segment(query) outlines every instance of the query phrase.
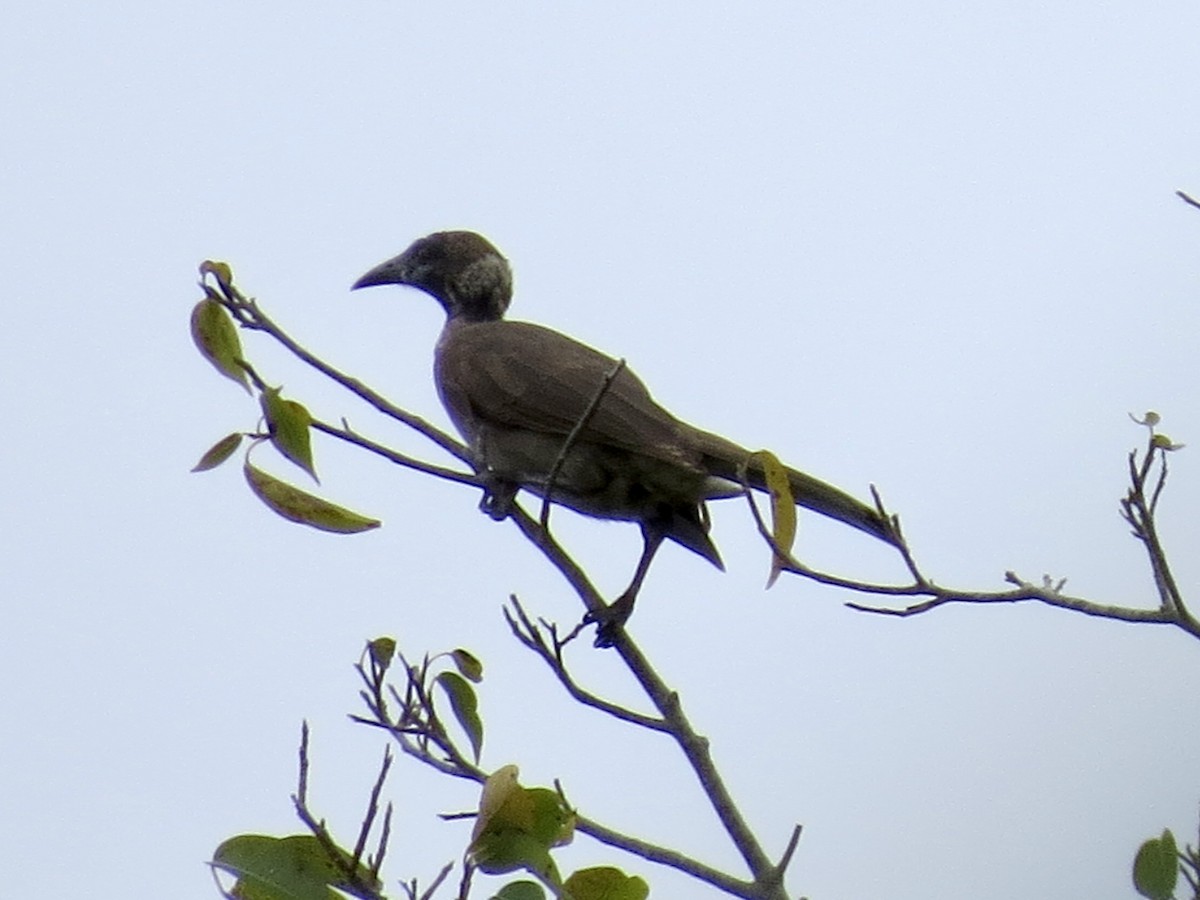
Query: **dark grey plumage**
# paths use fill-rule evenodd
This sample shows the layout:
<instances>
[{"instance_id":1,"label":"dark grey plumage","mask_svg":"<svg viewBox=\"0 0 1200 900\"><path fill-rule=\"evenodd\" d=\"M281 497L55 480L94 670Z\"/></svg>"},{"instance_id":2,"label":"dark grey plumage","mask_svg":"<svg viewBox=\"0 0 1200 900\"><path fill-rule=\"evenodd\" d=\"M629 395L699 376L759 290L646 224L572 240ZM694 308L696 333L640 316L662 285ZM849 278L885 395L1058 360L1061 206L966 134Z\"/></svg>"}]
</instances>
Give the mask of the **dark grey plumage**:
<instances>
[{"instance_id":1,"label":"dark grey plumage","mask_svg":"<svg viewBox=\"0 0 1200 900\"><path fill-rule=\"evenodd\" d=\"M563 334L535 324L503 320L513 292L510 265L486 239L467 231L434 233L413 243L405 252L366 273L352 287L387 284L411 285L432 295L444 308L448 318L435 352L435 381L444 406L470 447L477 469L492 482L491 509L500 518L517 487L540 493L567 440L616 366L615 360ZM751 453L732 442L679 421L655 402L637 376L624 367L614 378L567 453L552 483L552 499L589 516L639 522L646 545L632 583L604 619L598 643L610 642L613 630L626 619L654 552L665 537L687 547L721 568L720 556L709 535L703 501L737 494L739 470ZM877 512L844 492L800 472L787 471L796 503L891 543L894 533ZM746 475L755 488L766 488L762 469L751 464Z\"/></svg>"}]
</instances>

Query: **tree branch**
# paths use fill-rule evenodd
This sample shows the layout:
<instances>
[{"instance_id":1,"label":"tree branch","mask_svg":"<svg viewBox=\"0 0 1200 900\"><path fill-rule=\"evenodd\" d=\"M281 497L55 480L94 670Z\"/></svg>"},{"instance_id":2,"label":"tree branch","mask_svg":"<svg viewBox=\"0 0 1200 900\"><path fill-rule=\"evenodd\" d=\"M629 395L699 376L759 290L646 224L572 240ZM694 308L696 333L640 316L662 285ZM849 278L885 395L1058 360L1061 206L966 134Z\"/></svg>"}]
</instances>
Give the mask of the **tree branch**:
<instances>
[{"instance_id":1,"label":"tree branch","mask_svg":"<svg viewBox=\"0 0 1200 900\"><path fill-rule=\"evenodd\" d=\"M667 686L626 630L617 630L612 645L658 715L632 711L583 689L569 673L563 653L582 625L560 640L556 627L543 622L537 626L514 597L505 618L516 639L544 661L570 696L585 705L631 724L671 735L690 766L724 830L749 869L752 880L740 880L668 849L632 838L580 816L578 830L649 861L671 866L736 896L758 900L786 900L783 878L802 832L795 828L778 862L771 862L734 802L711 757L708 741L690 724L678 695ZM1160 600L1157 611L1102 604L1062 593L1063 582L1044 578L1040 587L1007 572L1005 578L1015 588L1002 591L966 591L941 587L923 573L901 533L898 518L889 515L874 488L877 510L893 526L897 549L913 581L906 584L880 584L850 579L812 569L777 544L763 519L747 484L743 487L758 530L781 561L782 569L818 582L864 594L923 599L902 609L847 603L856 610L903 617L920 614L949 603L1011 603L1031 600L1101 618L1174 625L1200 639L1200 623L1188 610L1168 564L1154 519L1166 478L1165 452L1176 448L1154 433L1155 419L1146 419L1152 438L1139 464L1136 452L1130 455L1131 488L1121 503L1122 514L1145 547ZM405 753L446 774L483 783L487 775L460 751L439 718L428 692L429 659L418 668L405 664L406 684L403 696L393 687L384 688L384 667L358 668L368 689L362 693L372 718L353 716L356 721L387 729ZM263 331L301 360L395 420L407 425L456 458L471 465L469 449L422 418L392 404L368 386L320 360L285 333L250 299L222 281L220 301L244 328ZM544 486L540 522L514 502L506 515L560 573L590 613L600 612L607 606L584 572L548 531L548 521L555 480L571 448L623 366L617 362L566 440ZM415 471L486 490L485 479L402 454L357 433L343 420L341 427L314 421L315 429ZM305 812L307 758L303 756L297 808ZM246 369L261 391L265 383L247 363ZM324 825L314 819L310 825L318 836ZM469 865L462 884L470 885ZM1180 192L1186 203L1200 204Z\"/></svg>"},{"instance_id":2,"label":"tree branch","mask_svg":"<svg viewBox=\"0 0 1200 900\"><path fill-rule=\"evenodd\" d=\"M1056 581L1045 575L1040 587L1010 571L1005 573L1005 581L1017 587L1003 591L971 591L940 586L922 572L895 519L888 514L874 489L879 514L896 522L897 550L914 581L906 585L886 584L858 581L816 570L797 560L792 553L778 544L758 508L749 484L742 487L759 533L781 560L781 569L813 581L859 593L895 597L925 597L921 602L898 608L848 601L845 606L858 611L900 617L919 615L950 603L1011 603L1034 601L1095 617L1130 622L1173 625L1200 639L1200 623L1188 610L1174 578L1155 526L1155 510L1166 480L1166 453L1179 448L1154 432L1157 417L1137 421L1151 429L1150 439L1139 466L1137 452L1130 453L1129 464L1131 487L1121 502L1122 515L1131 526L1135 537L1145 546L1160 601L1159 609L1133 608L1101 603L1061 592L1066 579ZM1158 475L1149 498L1146 489L1157 464Z\"/></svg>"},{"instance_id":3,"label":"tree branch","mask_svg":"<svg viewBox=\"0 0 1200 900\"><path fill-rule=\"evenodd\" d=\"M317 357L297 342L281 328L262 310L254 299L247 297L231 284L217 282L220 289L218 298L234 318L245 328L265 332L300 360L357 396L385 415L411 427L447 452L465 462L470 463L469 454L461 443L426 420L390 402L382 395L358 379L344 373Z\"/></svg>"}]
</instances>

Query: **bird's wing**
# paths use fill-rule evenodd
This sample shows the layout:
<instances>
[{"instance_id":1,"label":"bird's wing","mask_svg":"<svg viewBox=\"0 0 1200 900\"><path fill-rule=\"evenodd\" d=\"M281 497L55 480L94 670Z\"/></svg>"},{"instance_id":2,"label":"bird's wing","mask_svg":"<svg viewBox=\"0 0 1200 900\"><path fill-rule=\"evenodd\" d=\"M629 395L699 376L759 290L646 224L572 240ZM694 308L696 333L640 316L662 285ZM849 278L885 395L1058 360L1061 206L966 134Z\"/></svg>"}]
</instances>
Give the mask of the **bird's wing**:
<instances>
[{"instance_id":1,"label":"bird's wing","mask_svg":"<svg viewBox=\"0 0 1200 900\"><path fill-rule=\"evenodd\" d=\"M438 379L450 411L485 423L567 436L577 425L615 367L617 361L556 331L529 323L506 321L465 322L460 320L449 323L438 349ZM606 389L599 404L580 432L579 440L623 449L700 471L702 454L689 441L689 430L654 401L641 381L626 368L621 370Z\"/></svg>"}]
</instances>

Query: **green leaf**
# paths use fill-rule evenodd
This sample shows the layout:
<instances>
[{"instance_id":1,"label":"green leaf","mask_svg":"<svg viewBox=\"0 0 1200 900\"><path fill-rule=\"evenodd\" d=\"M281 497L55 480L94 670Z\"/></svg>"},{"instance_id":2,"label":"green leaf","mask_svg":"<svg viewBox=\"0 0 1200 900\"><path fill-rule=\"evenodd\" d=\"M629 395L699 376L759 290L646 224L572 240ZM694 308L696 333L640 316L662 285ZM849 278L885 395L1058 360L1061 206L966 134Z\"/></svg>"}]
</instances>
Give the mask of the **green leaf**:
<instances>
[{"instance_id":1,"label":"green leaf","mask_svg":"<svg viewBox=\"0 0 1200 900\"><path fill-rule=\"evenodd\" d=\"M201 301L194 307L191 318L191 332L194 342L201 353L220 373L242 385L245 390L250 391L245 371L239 363L243 356L236 326L227 311L217 300L210 297Z\"/></svg>"},{"instance_id":2,"label":"green leaf","mask_svg":"<svg viewBox=\"0 0 1200 900\"><path fill-rule=\"evenodd\" d=\"M452 651L451 656L460 674L472 682L477 683L481 682L483 674L483 665L481 661L467 650L459 648Z\"/></svg>"},{"instance_id":3,"label":"green leaf","mask_svg":"<svg viewBox=\"0 0 1200 900\"><path fill-rule=\"evenodd\" d=\"M1169 829L1165 829L1160 837L1145 841L1138 850L1133 866L1132 875L1134 886L1138 893L1151 900L1168 900L1172 897L1177 880L1179 867L1176 843L1172 833Z\"/></svg>"},{"instance_id":4,"label":"green leaf","mask_svg":"<svg viewBox=\"0 0 1200 900\"><path fill-rule=\"evenodd\" d=\"M517 830L494 830L485 833L471 844L471 857L478 868L486 874L495 875L505 874L522 869L535 873L553 884L559 881L557 869L545 845L528 833Z\"/></svg>"},{"instance_id":5,"label":"green leaf","mask_svg":"<svg viewBox=\"0 0 1200 900\"><path fill-rule=\"evenodd\" d=\"M386 671L394 658L396 649L396 641L389 637L380 637L369 642L368 650L375 666L382 672Z\"/></svg>"},{"instance_id":6,"label":"green leaf","mask_svg":"<svg viewBox=\"0 0 1200 900\"><path fill-rule=\"evenodd\" d=\"M231 267L226 262L206 260L199 266L200 276L212 275L226 294L231 293L232 281Z\"/></svg>"},{"instance_id":7,"label":"green leaf","mask_svg":"<svg viewBox=\"0 0 1200 900\"><path fill-rule=\"evenodd\" d=\"M574 816L555 792L545 788L524 788L519 783L517 766L508 765L494 772L484 785L469 852L474 862L488 874L501 874L523 868L554 884L558 884L559 874L549 852L552 847L569 841L573 830Z\"/></svg>"},{"instance_id":8,"label":"green leaf","mask_svg":"<svg viewBox=\"0 0 1200 900\"><path fill-rule=\"evenodd\" d=\"M546 896L544 889L535 882L523 880L510 883L501 888L490 900L545 900Z\"/></svg>"},{"instance_id":9,"label":"green leaf","mask_svg":"<svg viewBox=\"0 0 1200 900\"><path fill-rule=\"evenodd\" d=\"M1182 449L1187 445L1174 443L1167 435L1160 433L1155 433L1152 439L1152 445L1157 449L1169 452L1174 452Z\"/></svg>"},{"instance_id":10,"label":"green leaf","mask_svg":"<svg viewBox=\"0 0 1200 900\"><path fill-rule=\"evenodd\" d=\"M785 467L773 453L763 450L752 455L761 463L771 500L772 519L773 525L772 532L775 543L781 550L790 553L794 543L797 529L797 515L795 501ZM773 553L771 567L767 583L768 588L774 584L782 570L782 561L778 555Z\"/></svg>"},{"instance_id":11,"label":"green leaf","mask_svg":"<svg viewBox=\"0 0 1200 900\"><path fill-rule=\"evenodd\" d=\"M644 880L636 876L628 876L617 868L604 866L578 870L567 879L564 886L574 900L645 900L649 894L649 887Z\"/></svg>"},{"instance_id":12,"label":"green leaf","mask_svg":"<svg viewBox=\"0 0 1200 900\"><path fill-rule=\"evenodd\" d=\"M230 894L242 900L337 900L341 897L331 887L351 887L344 868L336 863L313 835L298 835L281 838L259 835L241 835L223 842L216 850L211 864L238 878ZM355 872L360 883L378 889L380 884L360 863ZM341 850L344 866L349 867L350 855Z\"/></svg>"},{"instance_id":13,"label":"green leaf","mask_svg":"<svg viewBox=\"0 0 1200 900\"><path fill-rule=\"evenodd\" d=\"M434 679L447 693L455 716L460 725L466 733L472 746L474 759L478 762L480 755L483 737L483 725L477 711L477 699L473 688L465 679L453 672L442 672Z\"/></svg>"},{"instance_id":14,"label":"green leaf","mask_svg":"<svg viewBox=\"0 0 1200 900\"><path fill-rule=\"evenodd\" d=\"M307 493L268 474L246 462L244 466L244 475L252 491L270 508L279 515L289 520L325 531L344 534L357 533L379 527L381 521L366 517Z\"/></svg>"},{"instance_id":15,"label":"green leaf","mask_svg":"<svg viewBox=\"0 0 1200 900\"><path fill-rule=\"evenodd\" d=\"M558 793L548 788L534 787L524 789L532 804L532 818L529 827L529 832L549 847L566 845L573 840L575 821L575 813L567 807Z\"/></svg>"},{"instance_id":16,"label":"green leaf","mask_svg":"<svg viewBox=\"0 0 1200 900\"><path fill-rule=\"evenodd\" d=\"M240 445L244 435L238 431L223 438L206 451L197 464L192 468L191 472L200 472L210 470L218 466L230 458Z\"/></svg>"},{"instance_id":17,"label":"green leaf","mask_svg":"<svg viewBox=\"0 0 1200 900\"><path fill-rule=\"evenodd\" d=\"M310 428L312 421L311 415L303 405L295 401L281 397L281 388L268 388L261 394L260 402L270 430L271 441L283 456L306 471L318 482L313 463Z\"/></svg>"}]
</instances>

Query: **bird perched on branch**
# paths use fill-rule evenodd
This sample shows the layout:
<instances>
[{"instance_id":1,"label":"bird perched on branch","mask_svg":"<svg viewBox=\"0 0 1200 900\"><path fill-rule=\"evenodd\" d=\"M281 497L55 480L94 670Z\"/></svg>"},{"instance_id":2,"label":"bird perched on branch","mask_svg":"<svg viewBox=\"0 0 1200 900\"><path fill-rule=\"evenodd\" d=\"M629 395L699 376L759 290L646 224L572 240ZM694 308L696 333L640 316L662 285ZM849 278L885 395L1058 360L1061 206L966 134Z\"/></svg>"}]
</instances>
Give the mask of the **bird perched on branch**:
<instances>
[{"instance_id":1,"label":"bird perched on branch","mask_svg":"<svg viewBox=\"0 0 1200 900\"><path fill-rule=\"evenodd\" d=\"M597 646L606 646L629 615L651 561L664 538L676 542L724 569L710 534L705 500L738 495L743 471L750 486L766 490L764 470L749 451L724 438L686 424L657 404L641 381L621 363L559 332L535 324L504 320L513 292L509 262L486 239L472 232L450 231L431 234L359 278L352 288L389 284L408 285L430 294L445 310L447 320L436 347L434 373L438 393L453 423L467 442L476 468L489 489L481 506L497 519L507 516L517 489L524 488L591 517L638 522L645 545L629 587L603 613L590 617L599 624ZM896 540L893 529L878 512L838 489L790 468L786 473L796 503L890 543Z\"/></svg>"}]
</instances>

